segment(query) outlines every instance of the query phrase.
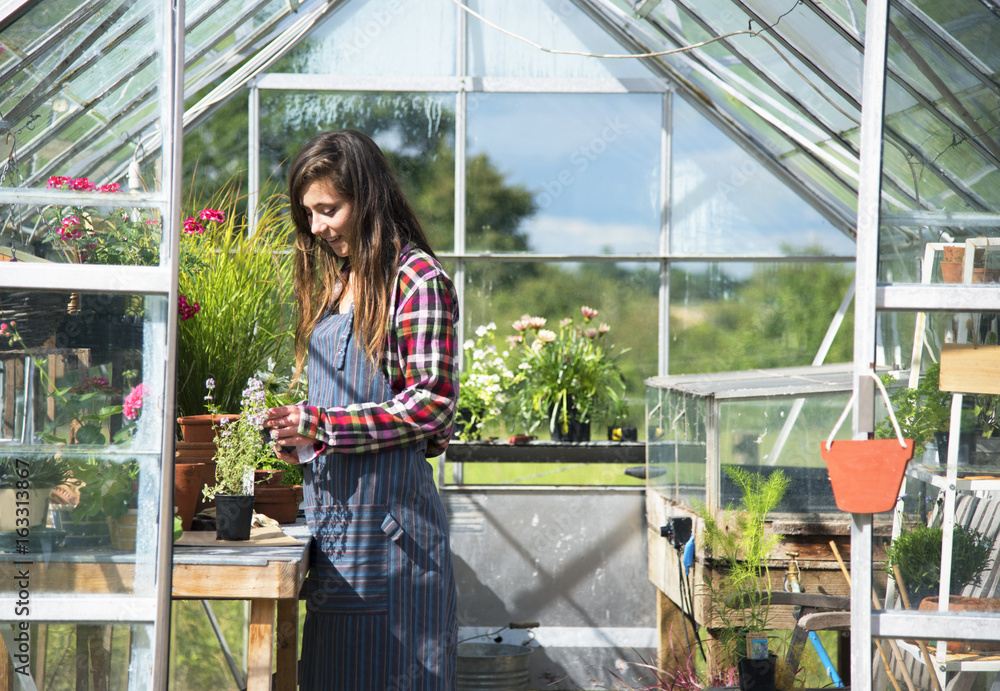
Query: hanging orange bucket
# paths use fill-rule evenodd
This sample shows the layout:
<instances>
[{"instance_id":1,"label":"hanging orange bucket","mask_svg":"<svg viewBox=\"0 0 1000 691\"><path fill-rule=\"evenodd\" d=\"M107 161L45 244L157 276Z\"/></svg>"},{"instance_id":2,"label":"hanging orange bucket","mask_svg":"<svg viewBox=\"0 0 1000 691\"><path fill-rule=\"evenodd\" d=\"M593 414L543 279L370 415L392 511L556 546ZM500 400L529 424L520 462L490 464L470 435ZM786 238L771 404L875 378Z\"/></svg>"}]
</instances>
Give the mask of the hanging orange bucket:
<instances>
[{"instance_id":1,"label":"hanging orange bucket","mask_svg":"<svg viewBox=\"0 0 1000 691\"><path fill-rule=\"evenodd\" d=\"M843 422L854 401L853 394L828 439L820 444L821 455L827 466L836 504L840 510L851 513L868 514L890 511L895 506L908 461L913 457L914 441L903 437L884 386L875 374L869 373L875 380L885 400L897 438L874 440L843 440L833 441L833 437Z\"/></svg>"}]
</instances>

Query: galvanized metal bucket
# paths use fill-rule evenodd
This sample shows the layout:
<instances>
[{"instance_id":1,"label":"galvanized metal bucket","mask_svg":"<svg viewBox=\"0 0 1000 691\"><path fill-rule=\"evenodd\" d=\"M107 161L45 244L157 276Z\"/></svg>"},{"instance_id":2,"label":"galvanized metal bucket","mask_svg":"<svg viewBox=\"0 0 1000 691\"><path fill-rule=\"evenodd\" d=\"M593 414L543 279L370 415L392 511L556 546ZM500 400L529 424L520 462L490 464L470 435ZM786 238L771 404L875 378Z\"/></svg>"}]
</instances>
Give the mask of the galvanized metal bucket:
<instances>
[{"instance_id":1,"label":"galvanized metal bucket","mask_svg":"<svg viewBox=\"0 0 1000 691\"><path fill-rule=\"evenodd\" d=\"M524 646L492 643L459 643L458 648L457 677L457 691L526 691L529 677L528 666L532 648Z\"/></svg>"}]
</instances>

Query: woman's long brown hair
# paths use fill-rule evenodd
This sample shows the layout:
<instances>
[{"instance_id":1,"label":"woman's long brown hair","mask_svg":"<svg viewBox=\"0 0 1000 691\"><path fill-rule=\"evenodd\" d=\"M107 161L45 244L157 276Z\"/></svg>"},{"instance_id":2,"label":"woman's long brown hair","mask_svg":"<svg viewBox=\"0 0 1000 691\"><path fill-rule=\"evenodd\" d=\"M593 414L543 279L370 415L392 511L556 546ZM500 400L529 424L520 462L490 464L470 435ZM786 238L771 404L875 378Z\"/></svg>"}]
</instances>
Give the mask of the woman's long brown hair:
<instances>
[{"instance_id":1,"label":"woman's long brown hair","mask_svg":"<svg viewBox=\"0 0 1000 691\"><path fill-rule=\"evenodd\" d=\"M296 230L295 290L300 305L295 334L296 379L301 372L307 358L309 341L314 327L323 315L335 305L337 281L353 273L352 286L355 309L354 333L367 358L377 366L381 366L394 310L393 296L401 248L408 243L434 256L417 217L404 195L383 153L370 137L353 129L321 133L307 142L292 161L289 173L289 199L292 219ZM307 188L315 181L328 181L353 207L353 234L348 238L349 250L346 265L341 267L337 257L326 244L315 240L302 201Z\"/></svg>"}]
</instances>

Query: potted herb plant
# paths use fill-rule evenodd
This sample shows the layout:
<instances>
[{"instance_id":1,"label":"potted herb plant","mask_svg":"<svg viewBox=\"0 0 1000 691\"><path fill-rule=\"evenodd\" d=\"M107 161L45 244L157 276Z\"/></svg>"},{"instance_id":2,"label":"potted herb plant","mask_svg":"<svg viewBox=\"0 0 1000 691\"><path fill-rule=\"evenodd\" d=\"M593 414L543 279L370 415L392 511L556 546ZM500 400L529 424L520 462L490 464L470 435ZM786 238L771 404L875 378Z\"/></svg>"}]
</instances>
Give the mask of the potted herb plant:
<instances>
[{"instance_id":1,"label":"potted herb plant","mask_svg":"<svg viewBox=\"0 0 1000 691\"><path fill-rule=\"evenodd\" d=\"M530 434L542 421L546 423L552 439L558 441L589 441L591 423L621 419L625 406L625 382L616 360L629 350L616 351L614 345L605 343L610 328L607 324L590 325L599 313L585 305L581 308L582 324L577 325L571 317L561 320L556 331L546 329L547 319L526 315L512 325L518 333L513 339L521 346L516 367L519 377L510 405L516 422Z\"/></svg>"},{"instance_id":2,"label":"potted herb plant","mask_svg":"<svg viewBox=\"0 0 1000 691\"><path fill-rule=\"evenodd\" d=\"M242 394L240 416L234 420L224 419L216 436L216 485L205 487L203 492L206 499L215 499L216 505L217 539L225 540L249 540L254 506L254 473L263 459L273 455L265 436L263 424L266 417L266 396L263 383L258 378L250 377Z\"/></svg>"},{"instance_id":3,"label":"potted herb plant","mask_svg":"<svg viewBox=\"0 0 1000 691\"><path fill-rule=\"evenodd\" d=\"M943 527L922 525L902 532L890 544L887 554L888 575L895 580L893 566L898 566L905 586L912 602L918 602L931 597L936 601L939 590ZM957 596L966 585L977 583L990 562L991 542L978 531L955 524L953 531L951 574L951 594Z\"/></svg>"}]
</instances>

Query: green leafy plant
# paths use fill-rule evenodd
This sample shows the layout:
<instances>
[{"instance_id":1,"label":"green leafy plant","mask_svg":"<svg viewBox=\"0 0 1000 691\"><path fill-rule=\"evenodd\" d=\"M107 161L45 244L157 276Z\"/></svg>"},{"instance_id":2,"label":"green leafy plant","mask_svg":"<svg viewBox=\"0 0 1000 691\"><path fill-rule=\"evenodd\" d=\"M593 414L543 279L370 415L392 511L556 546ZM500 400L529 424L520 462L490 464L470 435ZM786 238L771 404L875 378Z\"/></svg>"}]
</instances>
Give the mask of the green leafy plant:
<instances>
[{"instance_id":1,"label":"green leafy plant","mask_svg":"<svg viewBox=\"0 0 1000 691\"><path fill-rule=\"evenodd\" d=\"M459 439L466 441L479 438L483 427L501 418L504 406L508 400L507 392L517 385L522 375L513 373L507 363L510 356L509 351L499 349L496 343L496 323L477 327L475 340L469 340L464 344L465 362L460 378L458 409L456 425L460 425Z\"/></svg>"},{"instance_id":2,"label":"green leafy plant","mask_svg":"<svg viewBox=\"0 0 1000 691\"><path fill-rule=\"evenodd\" d=\"M179 276L180 291L201 307L193 317L180 322L178 327L177 408L179 416L207 413L202 386L207 379L215 378L214 402L222 412L234 412L239 406L243 384L271 361L281 365L290 361L294 308L288 301L292 299L291 260L284 203L276 198L261 204L256 231L251 235L245 218L232 213L237 200L236 192L231 188L211 202L211 207L224 210L224 222L214 223L201 234L192 237L188 244L204 268L194 273Z\"/></svg>"},{"instance_id":3,"label":"green leafy plant","mask_svg":"<svg viewBox=\"0 0 1000 691\"><path fill-rule=\"evenodd\" d=\"M625 382L616 360L629 350L616 351L614 344L606 344L606 336L610 329L609 325L588 326L599 312L585 306L581 308L584 323L578 326L571 317L561 320L557 332L544 328L548 322L545 318L526 315L512 325L518 333L512 340L521 346L517 363L518 381L509 408L513 413L515 426L523 426L529 434L543 421L547 421L550 432L559 429L566 435L572 416L581 423L615 422L626 417Z\"/></svg>"},{"instance_id":4,"label":"green leafy plant","mask_svg":"<svg viewBox=\"0 0 1000 691\"><path fill-rule=\"evenodd\" d=\"M902 532L890 545L887 555L888 575L895 581L894 566L898 566L907 590L915 604L926 597L937 595L939 590L942 542L944 533L942 526L919 526ZM951 571L951 594L957 594L967 585L977 583L981 575L989 565L992 544L984 535L973 529L955 525L953 531Z\"/></svg>"},{"instance_id":5,"label":"green leafy plant","mask_svg":"<svg viewBox=\"0 0 1000 691\"><path fill-rule=\"evenodd\" d=\"M928 442L935 442L935 434L949 428L951 394L939 391L939 363L934 363L929 366L920 380L916 388L899 387L895 378L890 374L883 375L881 379L890 393L890 400L902 433L905 438L914 440L914 454L921 453ZM875 430L875 438L884 439L896 437L890 420L886 418L879 423Z\"/></svg>"},{"instance_id":6,"label":"green leafy plant","mask_svg":"<svg viewBox=\"0 0 1000 691\"><path fill-rule=\"evenodd\" d=\"M274 455L265 437L263 424L266 418L267 404L263 383L258 379L251 377L247 381L241 400L241 415L234 419L224 419L216 436L216 485L203 488L205 498L211 500L218 494L239 495L253 495L253 471L261 467L261 462Z\"/></svg>"},{"instance_id":7,"label":"green leafy plant","mask_svg":"<svg viewBox=\"0 0 1000 691\"><path fill-rule=\"evenodd\" d=\"M139 476L139 466L137 461L132 459L122 462L115 459L102 459L95 457L87 457L78 460L72 469L72 475L80 484L80 501L73 513L74 520L98 519L104 517L113 519L121 517L130 509L137 508Z\"/></svg>"},{"instance_id":8,"label":"green leafy plant","mask_svg":"<svg viewBox=\"0 0 1000 691\"><path fill-rule=\"evenodd\" d=\"M721 574L714 579L707 577L702 587L706 597L708 618L719 631L718 638L722 651L718 664L733 666L739 658L746 656L746 634L753 631L767 631L770 620L769 602L770 582L768 566L769 555L781 540L781 535L768 530L766 517L780 502L789 488L789 479L780 469L766 476L743 467L726 465L723 470L742 492L740 505L736 508L730 506L718 516L704 509L699 512L704 524L704 539L714 563L719 564Z\"/></svg>"},{"instance_id":9,"label":"green leafy plant","mask_svg":"<svg viewBox=\"0 0 1000 691\"><path fill-rule=\"evenodd\" d=\"M63 460L55 456L46 456L39 458L7 457L0 457L0 489L17 488L20 481L26 482L29 488L54 488L65 483L69 477L71 466Z\"/></svg>"},{"instance_id":10,"label":"green leafy plant","mask_svg":"<svg viewBox=\"0 0 1000 691\"><path fill-rule=\"evenodd\" d=\"M904 437L914 440L915 455L921 453L929 442L936 442L938 434L949 431L952 395L949 391L939 391L940 363L933 363L927 367L916 388L899 387L892 374L884 374L881 379L890 392L890 400ZM991 438L1000 425L1000 396L988 394L969 394L965 397L971 406L962 411L962 430L977 430L982 437ZM886 417L875 429L876 438L883 439L896 437L890 420Z\"/></svg>"}]
</instances>

